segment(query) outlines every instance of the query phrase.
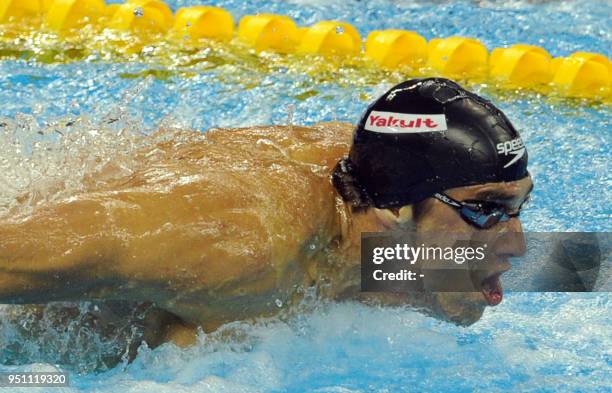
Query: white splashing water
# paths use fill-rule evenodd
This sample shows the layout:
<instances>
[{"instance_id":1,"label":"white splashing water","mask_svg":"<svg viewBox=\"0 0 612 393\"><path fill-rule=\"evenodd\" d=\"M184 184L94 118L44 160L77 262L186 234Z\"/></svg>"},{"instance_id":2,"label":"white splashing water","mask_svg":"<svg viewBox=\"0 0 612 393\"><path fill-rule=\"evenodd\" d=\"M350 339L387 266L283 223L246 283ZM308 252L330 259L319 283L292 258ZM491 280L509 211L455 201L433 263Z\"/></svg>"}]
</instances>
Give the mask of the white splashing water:
<instances>
[{"instance_id":1,"label":"white splashing water","mask_svg":"<svg viewBox=\"0 0 612 393\"><path fill-rule=\"evenodd\" d=\"M562 391L605 391L610 379L609 354L601 356L612 343L607 331L610 321L610 302L605 295L513 294L499 307L489 310L477 324L466 329L441 323L404 308L374 308L354 303L320 304L308 312L285 320L263 319L253 323L238 322L229 324L212 334L200 334L198 344L188 349L181 349L169 343L154 350L143 347L134 363L98 374L73 375L71 392L89 391L102 392L130 391L147 392L266 392L289 391L346 392L385 391L487 391L496 392L519 391L544 391L552 385ZM23 371L50 367L34 364L18 368ZM585 306L594 312L584 314Z\"/></svg>"},{"instance_id":2,"label":"white splashing water","mask_svg":"<svg viewBox=\"0 0 612 393\"><path fill-rule=\"evenodd\" d=\"M117 176L129 175L134 165L133 152L147 141L141 137L145 135L143 123L137 118L130 116L127 110L131 102L148 84L150 80L146 80L135 88L128 91L118 105L99 118L95 119L85 114L40 120L35 115L19 113L13 118L0 118L0 200L0 217L12 214L27 214L38 204L57 200L71 196L83 191L89 176L112 163Z\"/></svg>"}]
</instances>

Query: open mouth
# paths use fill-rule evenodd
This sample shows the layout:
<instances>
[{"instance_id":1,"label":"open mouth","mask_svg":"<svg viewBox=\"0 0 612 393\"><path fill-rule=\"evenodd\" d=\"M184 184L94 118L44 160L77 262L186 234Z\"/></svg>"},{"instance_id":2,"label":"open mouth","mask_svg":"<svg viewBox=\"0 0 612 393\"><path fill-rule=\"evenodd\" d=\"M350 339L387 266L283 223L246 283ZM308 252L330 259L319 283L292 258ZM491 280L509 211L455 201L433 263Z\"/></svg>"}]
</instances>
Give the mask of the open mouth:
<instances>
[{"instance_id":1,"label":"open mouth","mask_svg":"<svg viewBox=\"0 0 612 393\"><path fill-rule=\"evenodd\" d=\"M482 293L489 306L495 306L502 302L503 296L503 292L500 280L501 273L496 273L484 279L481 284L482 289L481 290Z\"/></svg>"}]
</instances>

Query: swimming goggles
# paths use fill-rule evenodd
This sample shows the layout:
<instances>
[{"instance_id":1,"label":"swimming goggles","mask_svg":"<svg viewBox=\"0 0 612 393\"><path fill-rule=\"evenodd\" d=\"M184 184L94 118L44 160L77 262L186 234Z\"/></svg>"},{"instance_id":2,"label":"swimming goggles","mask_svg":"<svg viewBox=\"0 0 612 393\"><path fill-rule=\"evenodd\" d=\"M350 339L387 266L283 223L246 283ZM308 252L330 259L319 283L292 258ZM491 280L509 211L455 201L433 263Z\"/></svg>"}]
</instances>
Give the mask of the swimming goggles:
<instances>
[{"instance_id":1,"label":"swimming goggles","mask_svg":"<svg viewBox=\"0 0 612 393\"><path fill-rule=\"evenodd\" d=\"M521 210L529 198L524 201L516 212L510 213L502 206L494 202L482 201L471 201L461 202L454 199L443 193L435 193L433 197L442 202L458 210L462 218L468 223L482 229L488 229L500 222L508 222L511 218L519 216Z\"/></svg>"}]
</instances>

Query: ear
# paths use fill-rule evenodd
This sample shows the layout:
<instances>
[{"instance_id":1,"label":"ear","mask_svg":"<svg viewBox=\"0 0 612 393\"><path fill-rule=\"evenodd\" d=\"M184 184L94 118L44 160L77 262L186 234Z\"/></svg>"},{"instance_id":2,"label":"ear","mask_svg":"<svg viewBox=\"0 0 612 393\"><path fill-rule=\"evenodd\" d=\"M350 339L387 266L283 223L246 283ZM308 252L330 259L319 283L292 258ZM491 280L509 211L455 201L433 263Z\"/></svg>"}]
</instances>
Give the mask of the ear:
<instances>
[{"instance_id":1,"label":"ear","mask_svg":"<svg viewBox=\"0 0 612 393\"><path fill-rule=\"evenodd\" d=\"M407 205L400 208L398 214L398 224L403 228L405 228L413 225L413 206L411 205Z\"/></svg>"},{"instance_id":2,"label":"ear","mask_svg":"<svg viewBox=\"0 0 612 393\"><path fill-rule=\"evenodd\" d=\"M387 209L383 209L373 208L374 213L377 220L378 224L387 230L393 230L398 228L398 217L391 210Z\"/></svg>"},{"instance_id":3,"label":"ear","mask_svg":"<svg viewBox=\"0 0 612 393\"><path fill-rule=\"evenodd\" d=\"M373 208L376 217L380 224L385 228L389 230L394 230L402 228L410 227L412 223L413 214L413 210L411 205L407 205L397 210L383 209Z\"/></svg>"}]
</instances>

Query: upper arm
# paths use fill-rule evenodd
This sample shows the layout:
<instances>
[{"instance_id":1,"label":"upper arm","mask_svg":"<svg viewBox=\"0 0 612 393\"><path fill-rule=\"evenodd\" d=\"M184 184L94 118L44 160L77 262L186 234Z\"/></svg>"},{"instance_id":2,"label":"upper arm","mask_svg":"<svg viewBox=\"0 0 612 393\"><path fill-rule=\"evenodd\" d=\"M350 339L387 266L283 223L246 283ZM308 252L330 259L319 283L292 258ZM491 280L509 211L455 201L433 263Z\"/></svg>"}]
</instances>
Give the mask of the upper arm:
<instances>
[{"instance_id":1,"label":"upper arm","mask_svg":"<svg viewBox=\"0 0 612 393\"><path fill-rule=\"evenodd\" d=\"M41 207L13 234L20 248L18 254L7 241L0 242L0 254L27 255L33 269L43 273L64 269L77 273L83 282L101 281L100 296L164 301L175 298L178 293L230 295L245 293L261 294L272 290L299 267L298 255L310 237L332 229L334 217L334 194L324 167L319 171L291 154L302 148L312 147L324 152L329 143L339 151L328 156L330 161L342 150L328 139L316 139L309 145L295 135L283 143L284 128L275 131L257 130L213 134L210 139L165 148L163 155L147 162L130 177L75 197L63 202ZM258 144L259 140L269 136L274 144Z\"/></svg>"}]
</instances>

